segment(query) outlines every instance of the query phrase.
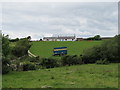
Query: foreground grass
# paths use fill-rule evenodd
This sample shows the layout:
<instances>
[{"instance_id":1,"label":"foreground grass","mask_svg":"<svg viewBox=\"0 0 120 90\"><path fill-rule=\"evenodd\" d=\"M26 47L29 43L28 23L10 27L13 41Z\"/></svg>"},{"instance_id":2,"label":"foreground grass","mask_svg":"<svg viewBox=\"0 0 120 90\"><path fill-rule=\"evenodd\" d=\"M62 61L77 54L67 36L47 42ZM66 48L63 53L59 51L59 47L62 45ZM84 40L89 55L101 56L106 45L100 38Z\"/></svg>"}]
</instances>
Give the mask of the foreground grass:
<instances>
[{"instance_id":1,"label":"foreground grass","mask_svg":"<svg viewBox=\"0 0 120 90\"><path fill-rule=\"evenodd\" d=\"M6 75L3 75L3 88L43 88L47 87L58 88L117 88L118 86L118 64L100 65L90 64L86 64L86 65L68 66L56 68L48 69L44 69L36 71L17 72L12 72Z\"/></svg>"},{"instance_id":2,"label":"foreground grass","mask_svg":"<svg viewBox=\"0 0 120 90\"><path fill-rule=\"evenodd\" d=\"M63 46L68 47L68 55L76 55L74 54L78 55L82 54L83 50L87 48L92 47L96 45L100 45L103 41L63 41L65 42L59 41L37 41L39 42L34 41L33 43L32 41L32 47L30 49L31 52L36 55L43 57L52 57L53 53L53 48L58 47L65 47Z\"/></svg>"}]
</instances>

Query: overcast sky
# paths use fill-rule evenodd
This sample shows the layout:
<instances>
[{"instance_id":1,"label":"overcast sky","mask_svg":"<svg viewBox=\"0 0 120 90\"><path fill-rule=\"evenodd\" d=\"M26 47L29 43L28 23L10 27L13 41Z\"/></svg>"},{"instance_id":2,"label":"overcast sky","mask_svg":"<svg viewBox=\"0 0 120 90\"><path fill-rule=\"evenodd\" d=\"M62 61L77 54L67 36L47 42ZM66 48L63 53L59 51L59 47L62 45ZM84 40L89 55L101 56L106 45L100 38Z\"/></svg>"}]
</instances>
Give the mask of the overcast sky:
<instances>
[{"instance_id":1,"label":"overcast sky","mask_svg":"<svg viewBox=\"0 0 120 90\"><path fill-rule=\"evenodd\" d=\"M3 33L5 34L9 34L10 38L14 38L19 37L19 38L28 36L29 34L35 41L35 39L39 39L44 37L45 36L65 35L71 35L75 34L78 37L88 37L93 36L99 34L102 36L115 36L118 32L118 3L116 2L91 2L90 3L84 2L86 3L80 2L70 2L72 3L66 2L61 3L45 2L46 3L41 2L21 3L14 2L12 3L3 3L2 6L2 27L0 27L1 28Z\"/></svg>"}]
</instances>

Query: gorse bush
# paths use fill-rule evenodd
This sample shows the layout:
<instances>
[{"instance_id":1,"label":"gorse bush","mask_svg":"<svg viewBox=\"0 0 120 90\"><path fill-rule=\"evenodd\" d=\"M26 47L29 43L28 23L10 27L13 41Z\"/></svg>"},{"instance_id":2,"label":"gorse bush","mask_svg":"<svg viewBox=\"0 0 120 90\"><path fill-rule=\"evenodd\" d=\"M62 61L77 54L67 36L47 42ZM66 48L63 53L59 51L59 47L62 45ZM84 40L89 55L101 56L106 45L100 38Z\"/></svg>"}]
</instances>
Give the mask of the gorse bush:
<instances>
[{"instance_id":1,"label":"gorse bush","mask_svg":"<svg viewBox=\"0 0 120 90\"><path fill-rule=\"evenodd\" d=\"M34 70L36 70L36 67L34 63L28 62L23 62L23 66L22 64L23 68L23 71Z\"/></svg>"},{"instance_id":2,"label":"gorse bush","mask_svg":"<svg viewBox=\"0 0 120 90\"><path fill-rule=\"evenodd\" d=\"M44 58L42 59L40 64L41 64L43 68L51 68L58 67L59 66L57 60L52 58Z\"/></svg>"},{"instance_id":3,"label":"gorse bush","mask_svg":"<svg viewBox=\"0 0 120 90\"><path fill-rule=\"evenodd\" d=\"M81 64L83 63L81 57L76 55L67 55L62 57L61 62L63 66L66 65L70 65L68 66L72 65Z\"/></svg>"}]
</instances>

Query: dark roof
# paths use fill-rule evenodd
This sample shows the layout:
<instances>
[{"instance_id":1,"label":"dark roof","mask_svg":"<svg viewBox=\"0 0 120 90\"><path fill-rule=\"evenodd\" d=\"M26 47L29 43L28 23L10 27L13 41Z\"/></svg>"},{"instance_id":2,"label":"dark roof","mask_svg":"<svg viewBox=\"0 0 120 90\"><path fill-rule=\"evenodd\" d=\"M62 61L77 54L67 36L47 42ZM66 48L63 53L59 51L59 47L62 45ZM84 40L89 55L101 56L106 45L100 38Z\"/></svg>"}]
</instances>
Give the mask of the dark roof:
<instances>
[{"instance_id":1,"label":"dark roof","mask_svg":"<svg viewBox=\"0 0 120 90\"><path fill-rule=\"evenodd\" d=\"M60 36L58 37L45 37L42 39L75 39L75 36L66 36L64 37Z\"/></svg>"},{"instance_id":2,"label":"dark roof","mask_svg":"<svg viewBox=\"0 0 120 90\"><path fill-rule=\"evenodd\" d=\"M71 37L73 36L67 36L65 37L57 37L57 39L75 39L75 36Z\"/></svg>"},{"instance_id":3,"label":"dark roof","mask_svg":"<svg viewBox=\"0 0 120 90\"><path fill-rule=\"evenodd\" d=\"M57 39L57 37L45 37L42 39Z\"/></svg>"}]
</instances>

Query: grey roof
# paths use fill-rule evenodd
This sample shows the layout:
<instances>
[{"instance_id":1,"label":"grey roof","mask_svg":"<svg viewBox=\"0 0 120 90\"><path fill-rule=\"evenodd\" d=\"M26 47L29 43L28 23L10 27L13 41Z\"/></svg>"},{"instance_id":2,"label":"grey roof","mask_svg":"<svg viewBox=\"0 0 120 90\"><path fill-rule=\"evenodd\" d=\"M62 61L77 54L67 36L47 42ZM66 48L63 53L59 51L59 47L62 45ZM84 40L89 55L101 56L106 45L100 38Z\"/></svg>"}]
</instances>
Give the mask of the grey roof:
<instances>
[{"instance_id":1,"label":"grey roof","mask_svg":"<svg viewBox=\"0 0 120 90\"><path fill-rule=\"evenodd\" d=\"M61 37L63 36L60 36L56 37L45 37L42 39L75 39L75 36L65 36Z\"/></svg>"},{"instance_id":2,"label":"grey roof","mask_svg":"<svg viewBox=\"0 0 120 90\"><path fill-rule=\"evenodd\" d=\"M45 37L42 39L57 39L57 37Z\"/></svg>"},{"instance_id":3,"label":"grey roof","mask_svg":"<svg viewBox=\"0 0 120 90\"><path fill-rule=\"evenodd\" d=\"M75 36L67 36L65 37L59 37L56 39L75 39Z\"/></svg>"}]
</instances>

